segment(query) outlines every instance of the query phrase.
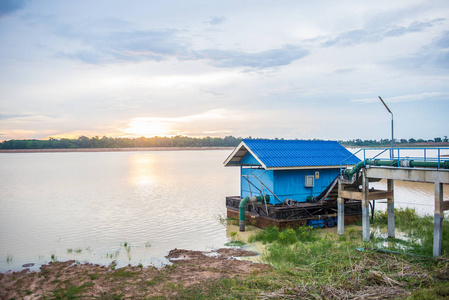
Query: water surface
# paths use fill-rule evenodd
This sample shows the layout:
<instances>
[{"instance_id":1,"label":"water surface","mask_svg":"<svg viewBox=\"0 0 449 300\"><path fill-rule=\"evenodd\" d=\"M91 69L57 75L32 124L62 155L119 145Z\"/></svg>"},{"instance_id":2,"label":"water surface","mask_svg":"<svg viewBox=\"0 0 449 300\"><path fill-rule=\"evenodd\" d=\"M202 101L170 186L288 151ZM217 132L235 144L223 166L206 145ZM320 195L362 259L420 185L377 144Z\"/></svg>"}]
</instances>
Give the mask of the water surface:
<instances>
[{"instance_id":1,"label":"water surface","mask_svg":"<svg viewBox=\"0 0 449 300\"><path fill-rule=\"evenodd\" d=\"M193 151L53 153L9 153L0 155L0 271L19 268L26 263L42 264L54 259L63 260L72 259L107 264L116 259L120 265L135 264L149 265L164 262L164 257L170 249L181 248L200 250L223 246L228 240L225 227L219 222L219 216L225 216L225 196L239 194L239 168L224 168L222 164L230 150Z\"/></svg>"}]
</instances>

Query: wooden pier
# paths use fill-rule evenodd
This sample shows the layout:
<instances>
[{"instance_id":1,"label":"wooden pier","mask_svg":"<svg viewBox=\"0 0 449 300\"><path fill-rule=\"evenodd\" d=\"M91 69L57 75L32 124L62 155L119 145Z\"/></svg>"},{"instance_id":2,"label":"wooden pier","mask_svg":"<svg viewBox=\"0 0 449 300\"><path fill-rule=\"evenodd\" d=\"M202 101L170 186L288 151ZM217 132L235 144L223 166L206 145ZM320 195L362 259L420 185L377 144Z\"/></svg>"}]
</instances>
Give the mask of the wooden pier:
<instances>
[{"instance_id":1,"label":"wooden pier","mask_svg":"<svg viewBox=\"0 0 449 300\"><path fill-rule=\"evenodd\" d=\"M444 201L443 196L443 190L444 184L449 184L449 170L437 169L415 168L407 168L367 166L361 172L361 183L362 187L360 191L354 187L354 184L340 180L338 187L338 234L343 235L345 221L343 213L346 209L348 199L361 200L363 241L370 241L369 200L387 199L388 227L388 237L395 238L394 203L394 181L397 180L420 182L434 183L435 187L434 239L433 252L433 256L440 256L442 244L442 224L444 216L444 211L449 210L449 201ZM369 182L378 180L381 179L387 179L387 190L369 190Z\"/></svg>"}]
</instances>

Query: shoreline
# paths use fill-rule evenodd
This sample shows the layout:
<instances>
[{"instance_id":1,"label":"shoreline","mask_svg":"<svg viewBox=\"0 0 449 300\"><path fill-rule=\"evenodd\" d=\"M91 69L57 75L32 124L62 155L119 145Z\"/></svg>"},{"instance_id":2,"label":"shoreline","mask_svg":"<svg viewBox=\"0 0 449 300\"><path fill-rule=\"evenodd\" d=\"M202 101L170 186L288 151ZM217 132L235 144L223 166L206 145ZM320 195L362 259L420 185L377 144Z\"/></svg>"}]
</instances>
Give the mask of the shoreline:
<instances>
[{"instance_id":1,"label":"shoreline","mask_svg":"<svg viewBox=\"0 0 449 300\"><path fill-rule=\"evenodd\" d=\"M201 288L214 280L219 280L224 278L235 279L249 275L262 274L269 272L272 268L266 264L256 263L238 258L258 255L258 253L238 248L222 248L210 251L199 251L179 249L175 248L166 256L172 264L160 268L129 265L121 268L116 268L114 263L108 266L89 263L78 263L74 260L50 262L41 266L38 272L25 269L19 272L12 272L0 273L0 299L23 299L58 298L54 296L66 299L67 295L72 295L76 298L128 298L144 299L155 297L176 297L179 292L179 286L183 289L197 287L201 296Z\"/></svg>"},{"instance_id":2,"label":"shoreline","mask_svg":"<svg viewBox=\"0 0 449 300\"><path fill-rule=\"evenodd\" d=\"M186 151L201 150L199 151L208 150L232 150L236 147L140 147L136 148L69 148L47 149L0 149L0 153L40 153L63 152L119 152L142 151Z\"/></svg>"}]
</instances>

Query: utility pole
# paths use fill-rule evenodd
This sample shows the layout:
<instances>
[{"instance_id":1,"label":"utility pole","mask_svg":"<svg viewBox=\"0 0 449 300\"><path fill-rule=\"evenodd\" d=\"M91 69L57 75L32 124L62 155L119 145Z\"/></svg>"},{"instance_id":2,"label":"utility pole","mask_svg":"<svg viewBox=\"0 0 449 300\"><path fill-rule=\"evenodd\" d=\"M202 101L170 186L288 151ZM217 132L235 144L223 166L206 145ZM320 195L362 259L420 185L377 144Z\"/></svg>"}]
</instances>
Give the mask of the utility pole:
<instances>
[{"instance_id":1,"label":"utility pole","mask_svg":"<svg viewBox=\"0 0 449 300\"><path fill-rule=\"evenodd\" d=\"M383 100L380 96L378 96L381 101L387 110L391 115L391 145L390 158L393 158L394 154L393 152L394 144L394 124L393 115L392 111L391 111Z\"/></svg>"}]
</instances>

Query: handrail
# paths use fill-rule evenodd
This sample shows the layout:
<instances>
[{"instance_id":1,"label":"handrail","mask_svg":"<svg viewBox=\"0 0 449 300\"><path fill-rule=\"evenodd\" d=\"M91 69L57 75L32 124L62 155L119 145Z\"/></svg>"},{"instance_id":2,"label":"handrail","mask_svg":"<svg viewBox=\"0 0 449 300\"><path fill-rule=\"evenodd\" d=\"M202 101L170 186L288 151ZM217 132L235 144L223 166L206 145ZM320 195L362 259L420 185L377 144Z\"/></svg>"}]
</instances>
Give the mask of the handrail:
<instances>
[{"instance_id":1,"label":"handrail","mask_svg":"<svg viewBox=\"0 0 449 300\"><path fill-rule=\"evenodd\" d=\"M442 162L445 163L442 159L442 155L445 155L441 152L447 151L446 155L449 154L449 147L425 147L419 148L399 147L397 148L361 148L345 159L340 163L340 175L342 179L342 171L344 163L353 156L358 156L356 155L363 151L363 157L364 165L366 165L366 159L374 160L387 151L392 150L392 156L381 159L383 160L388 160L397 162L398 166L400 166L400 160L406 160L438 162L438 169L442 168ZM407 156L407 151L423 151L422 156ZM372 157L367 157L367 151L377 151L379 152ZM437 153L433 155L428 154L433 151ZM406 154L401 155L401 151ZM416 153L413 153L413 155L420 155Z\"/></svg>"}]
</instances>

